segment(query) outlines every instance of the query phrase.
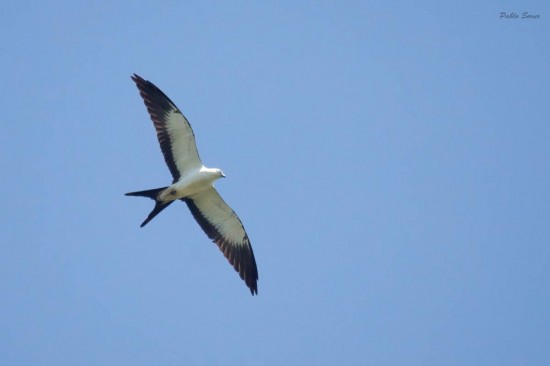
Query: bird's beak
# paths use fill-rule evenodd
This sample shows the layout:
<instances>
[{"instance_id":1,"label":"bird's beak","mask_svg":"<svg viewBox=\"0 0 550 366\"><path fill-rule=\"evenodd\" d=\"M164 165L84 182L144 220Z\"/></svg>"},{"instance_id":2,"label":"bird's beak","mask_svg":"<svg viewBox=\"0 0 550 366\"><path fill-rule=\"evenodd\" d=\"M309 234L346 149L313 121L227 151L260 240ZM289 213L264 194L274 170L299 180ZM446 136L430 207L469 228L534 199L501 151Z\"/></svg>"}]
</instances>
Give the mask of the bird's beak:
<instances>
[{"instance_id":1,"label":"bird's beak","mask_svg":"<svg viewBox=\"0 0 550 366\"><path fill-rule=\"evenodd\" d=\"M222 172L221 177L226 178L226 177Z\"/></svg>"}]
</instances>

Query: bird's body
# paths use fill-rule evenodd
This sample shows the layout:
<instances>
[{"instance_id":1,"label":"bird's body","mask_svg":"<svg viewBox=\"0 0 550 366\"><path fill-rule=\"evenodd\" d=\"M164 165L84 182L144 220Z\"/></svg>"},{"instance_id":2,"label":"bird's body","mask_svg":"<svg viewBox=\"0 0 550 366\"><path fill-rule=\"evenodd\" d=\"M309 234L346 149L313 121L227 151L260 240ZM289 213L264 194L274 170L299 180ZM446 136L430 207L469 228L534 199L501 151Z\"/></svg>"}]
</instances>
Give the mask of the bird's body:
<instances>
[{"instance_id":1,"label":"bird's body","mask_svg":"<svg viewBox=\"0 0 550 366\"><path fill-rule=\"evenodd\" d=\"M155 207L141 225L143 227L158 214L176 200L181 200L186 203L193 216L210 239L214 241L245 282L253 295L257 293L257 286L258 274L254 255L248 237L240 220L233 210L226 204L216 190L213 185L216 180L225 176L221 170L216 168L208 168L203 165L199 157L193 132L189 123L173 102L159 89L153 84L134 74L133 79L138 88L154 124L159 142L165 161L174 177L171 186L142 191L127 193L128 196L141 196L150 198L155 201Z\"/></svg>"},{"instance_id":2,"label":"bird's body","mask_svg":"<svg viewBox=\"0 0 550 366\"><path fill-rule=\"evenodd\" d=\"M198 169L194 169L189 171L176 182L164 190L158 195L157 199L164 203L191 196L213 186L214 181L224 176L220 169L213 169L202 166Z\"/></svg>"}]
</instances>

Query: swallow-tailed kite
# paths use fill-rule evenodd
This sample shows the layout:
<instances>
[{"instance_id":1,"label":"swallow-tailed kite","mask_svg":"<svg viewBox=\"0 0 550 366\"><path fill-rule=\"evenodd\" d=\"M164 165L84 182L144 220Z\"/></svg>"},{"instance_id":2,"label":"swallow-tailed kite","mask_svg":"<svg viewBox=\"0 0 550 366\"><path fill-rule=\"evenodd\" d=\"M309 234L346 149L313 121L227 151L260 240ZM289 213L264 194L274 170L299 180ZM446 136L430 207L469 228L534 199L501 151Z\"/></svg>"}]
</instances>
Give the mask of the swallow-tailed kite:
<instances>
[{"instance_id":1,"label":"swallow-tailed kite","mask_svg":"<svg viewBox=\"0 0 550 366\"><path fill-rule=\"evenodd\" d=\"M208 237L216 243L227 259L247 285L253 295L257 293L257 286L258 274L254 254L247 234L239 218L231 208L227 205L213 186L214 181L225 176L220 169L207 168L202 164L196 147L194 134L188 121L172 101L158 88L152 83L135 74L131 77L136 84L141 96L153 122L164 159L173 177L172 186L142 191L127 193L126 196L143 196L155 200L155 207L141 225L142 228L159 213L173 202L178 199L186 203L193 216Z\"/></svg>"}]
</instances>

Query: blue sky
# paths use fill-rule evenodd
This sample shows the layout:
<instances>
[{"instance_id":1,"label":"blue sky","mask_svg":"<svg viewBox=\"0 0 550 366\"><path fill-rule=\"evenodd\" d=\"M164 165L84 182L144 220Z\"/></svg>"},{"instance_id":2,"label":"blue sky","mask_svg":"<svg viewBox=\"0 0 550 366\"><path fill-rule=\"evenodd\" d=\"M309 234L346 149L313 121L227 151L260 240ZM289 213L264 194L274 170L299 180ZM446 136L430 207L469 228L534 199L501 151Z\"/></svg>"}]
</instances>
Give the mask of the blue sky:
<instances>
[{"instance_id":1,"label":"blue sky","mask_svg":"<svg viewBox=\"0 0 550 366\"><path fill-rule=\"evenodd\" d=\"M545 1L427 2L127 2L20 2L5 5L0 15L2 88L0 150L3 204L0 213L0 361L4 365L548 365L550 336L550 103L550 6ZM202 159L207 166L222 168L229 178L215 185L243 220L253 245L259 269L259 296L253 298L218 250L206 237L183 204L172 205L142 230L138 227L153 206L149 200L123 196L126 192L163 186L171 181L145 108L129 75L135 72L158 85L184 112L193 126ZM541 15L540 19L499 19L501 11Z\"/></svg>"}]
</instances>

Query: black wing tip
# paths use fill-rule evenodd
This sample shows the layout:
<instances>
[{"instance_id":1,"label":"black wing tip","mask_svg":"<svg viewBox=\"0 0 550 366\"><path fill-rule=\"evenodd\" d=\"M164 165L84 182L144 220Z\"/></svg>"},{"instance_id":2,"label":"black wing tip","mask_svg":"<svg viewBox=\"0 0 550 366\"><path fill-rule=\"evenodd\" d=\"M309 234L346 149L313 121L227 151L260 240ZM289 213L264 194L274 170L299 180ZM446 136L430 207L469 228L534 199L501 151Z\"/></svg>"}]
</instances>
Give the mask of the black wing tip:
<instances>
[{"instance_id":1,"label":"black wing tip","mask_svg":"<svg viewBox=\"0 0 550 366\"><path fill-rule=\"evenodd\" d=\"M131 78L134 82L141 81L145 81L142 77L135 73L131 76Z\"/></svg>"},{"instance_id":2,"label":"black wing tip","mask_svg":"<svg viewBox=\"0 0 550 366\"><path fill-rule=\"evenodd\" d=\"M193 216L206 234L218 247L230 264L239 275L249 289L253 296L258 294L257 283L259 278L254 253L246 232L241 243L237 244L227 241L221 234L206 218L198 208L193 199L187 198L180 199L185 202L190 210Z\"/></svg>"},{"instance_id":3,"label":"black wing tip","mask_svg":"<svg viewBox=\"0 0 550 366\"><path fill-rule=\"evenodd\" d=\"M243 279L249 288L253 296L258 294L258 290L257 283L259 279L259 276L255 258L253 249L251 245L247 235L246 234L244 239L247 244L246 247L247 257L248 257L247 261L250 265L250 267L244 271L243 275Z\"/></svg>"},{"instance_id":4,"label":"black wing tip","mask_svg":"<svg viewBox=\"0 0 550 366\"><path fill-rule=\"evenodd\" d=\"M152 87L154 89L158 89L154 84L147 80L146 80L137 74L134 73L131 77L132 81L133 80L140 91L140 92L144 92L147 89Z\"/></svg>"},{"instance_id":5,"label":"black wing tip","mask_svg":"<svg viewBox=\"0 0 550 366\"><path fill-rule=\"evenodd\" d=\"M250 257L246 261L250 267L245 269L240 273L241 277L245 282L245 283L249 288L253 296L258 294L258 288L257 284L259 277L256 263L251 245L249 243Z\"/></svg>"},{"instance_id":6,"label":"black wing tip","mask_svg":"<svg viewBox=\"0 0 550 366\"><path fill-rule=\"evenodd\" d=\"M150 114L154 110L160 108L161 111L173 110L174 109L179 111L175 103L159 88L155 84L148 80L146 80L140 76L134 73L131 78L135 83L146 106Z\"/></svg>"},{"instance_id":7,"label":"black wing tip","mask_svg":"<svg viewBox=\"0 0 550 366\"><path fill-rule=\"evenodd\" d=\"M134 73L131 77L132 81L134 81L136 85L140 90L145 86L151 83L143 78L137 74Z\"/></svg>"},{"instance_id":8,"label":"black wing tip","mask_svg":"<svg viewBox=\"0 0 550 366\"><path fill-rule=\"evenodd\" d=\"M235 260L233 264L230 260L230 263L239 274L239 275L249 289L252 295L253 296L258 294L258 289L257 282L259 278L256 263L253 252L251 246L249 246L248 258L241 258L239 261ZM241 267L244 265L244 268Z\"/></svg>"},{"instance_id":9,"label":"black wing tip","mask_svg":"<svg viewBox=\"0 0 550 366\"><path fill-rule=\"evenodd\" d=\"M247 284L247 285L249 288L252 296L256 295L256 296L258 295L257 284L255 281L253 284Z\"/></svg>"},{"instance_id":10,"label":"black wing tip","mask_svg":"<svg viewBox=\"0 0 550 366\"><path fill-rule=\"evenodd\" d=\"M253 296L258 294L257 282L259 278L256 262L252 248L249 242L239 247L226 243L220 243L214 239L214 243L218 244L219 248L222 252L230 264L239 275L249 289L252 295Z\"/></svg>"},{"instance_id":11,"label":"black wing tip","mask_svg":"<svg viewBox=\"0 0 550 366\"><path fill-rule=\"evenodd\" d=\"M138 75L134 73L131 77L131 78L135 83L139 90L143 93L147 90L153 88L153 90L159 89L154 85L154 84Z\"/></svg>"},{"instance_id":12,"label":"black wing tip","mask_svg":"<svg viewBox=\"0 0 550 366\"><path fill-rule=\"evenodd\" d=\"M257 282L259 279L257 267L253 251L250 243L240 250L236 250L236 248L226 243L220 243L216 240L213 240L218 246L230 264L239 275L249 289L252 295L253 296L258 294L258 289Z\"/></svg>"}]
</instances>

